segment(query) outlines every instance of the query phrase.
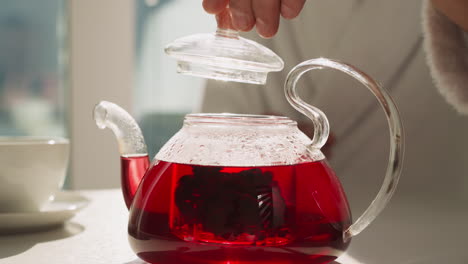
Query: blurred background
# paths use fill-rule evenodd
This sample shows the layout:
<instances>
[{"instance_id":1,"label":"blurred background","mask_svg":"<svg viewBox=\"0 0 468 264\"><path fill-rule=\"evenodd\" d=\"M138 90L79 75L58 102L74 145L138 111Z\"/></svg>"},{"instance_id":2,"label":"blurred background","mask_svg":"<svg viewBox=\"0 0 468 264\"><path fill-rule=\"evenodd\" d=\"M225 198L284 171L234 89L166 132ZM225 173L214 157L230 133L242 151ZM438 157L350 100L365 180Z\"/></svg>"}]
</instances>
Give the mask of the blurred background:
<instances>
[{"instance_id":1,"label":"blurred background","mask_svg":"<svg viewBox=\"0 0 468 264\"><path fill-rule=\"evenodd\" d=\"M66 95L67 53L67 1L58 0L32 1L25 0L3 1L0 11L0 135L46 135L67 136L66 114L67 110L65 106Z\"/></svg>"},{"instance_id":2,"label":"blurred background","mask_svg":"<svg viewBox=\"0 0 468 264\"><path fill-rule=\"evenodd\" d=\"M139 121L149 146L150 155L154 156L159 149L180 127L185 114L193 111L199 107L205 82L201 79L177 75L175 71L175 62L163 54L164 46L175 38L202 30L214 32L216 24L212 17L202 12L192 12L200 7L200 3L196 1L169 0L93 1L47 0L42 1L20 0L7 0L1 2L0 15L0 136L59 136L71 138L72 146L71 164L66 188L104 188L119 187L119 164L117 148L113 138L108 131L99 131L92 122L92 107L101 99L115 102L126 108ZM193 20L177 19L190 16Z\"/></svg>"},{"instance_id":3,"label":"blurred background","mask_svg":"<svg viewBox=\"0 0 468 264\"><path fill-rule=\"evenodd\" d=\"M103 0L99 1L83 0L3 0L0 11L0 135L63 136L72 139L71 160L66 188L83 189L116 188L120 186L117 145L110 131L97 129L92 118L92 109L99 100L112 101L127 109L137 120L143 131L152 158L162 146L181 126L185 113L200 111L206 83L204 79L176 74L176 62L164 54L164 46L179 37L200 32L213 32L216 28L215 19L203 12L200 1L168 0ZM407 129L407 153L413 166L406 166L402 184L399 189L411 193L416 190L430 194L442 190L446 193L465 193L466 180L458 174L468 168L456 160L436 166L426 166L424 158L414 158L426 155L423 146L433 146L431 153L437 153L437 148L448 149L457 157L462 157L467 147L461 135L468 131L468 122L454 111L435 90L424 60L419 16L404 29L395 26L391 19L382 20L379 24L380 32L393 29L392 34L374 34L374 39L367 41L368 32L359 32L359 25L366 24L371 17L361 16L382 4L372 2L354 1L343 3L339 9L333 1L317 1L314 5L320 7L306 9L303 15L311 17L311 25L302 25L300 20L282 24L278 37L288 40L290 24L301 30L298 40L314 43L302 56L308 58L323 56L338 58L356 65L380 81L389 89L399 105L406 125L425 121L418 129ZM347 189L355 189L349 197L363 196L363 209L378 189L385 168L388 145L385 118L372 96L349 78L336 73L312 73L299 84L317 83L332 87L312 96L314 103L327 114L338 140L330 160ZM298 62L298 58L283 55L298 48L292 43L274 48L286 61L285 70L271 78L272 82L282 83L287 72ZM412 17L420 13L422 0L404 6L385 4L403 16ZM271 98L271 83L267 86L253 89L272 102L270 112L285 107ZM366 163L354 162L355 153L365 146L378 146L369 151L370 157L359 160L375 165L365 169ZM362 117L342 118L361 106L363 101L367 102ZM399 65L384 60L403 55L403 48L410 50ZM221 97L235 90L212 89L212 95ZM353 22L347 31L337 29L348 20ZM448 181L442 176L452 170L457 176ZM356 13L356 19L347 18L344 14L351 11ZM361 176L349 175L352 170L365 172ZM363 48L350 49L349 43ZM392 46L380 46L389 43L388 38L392 39ZM314 89L302 89L307 93L314 93ZM423 180L431 183L421 188ZM399 41L391 36L412 41ZM370 130L365 130L370 123L374 127ZM434 135L440 135L439 140L434 140ZM328 34L331 30L342 33ZM455 129L447 129L442 123ZM315 33L321 40L316 42ZM424 129L432 133L421 133ZM321 12L329 15L321 17Z\"/></svg>"},{"instance_id":4,"label":"blurred background","mask_svg":"<svg viewBox=\"0 0 468 264\"><path fill-rule=\"evenodd\" d=\"M72 189L120 188L120 168L119 155L114 137L109 130L98 130L92 117L93 107L101 100L112 101L127 109L137 120L143 131L151 158L181 126L185 113L200 111L206 80L176 74L176 62L164 54L164 46L178 37L201 32L213 32L216 28L215 19L202 11L201 0L2 0L0 10L0 136L63 136L71 139L71 159L66 187ZM357 256L369 256L368 244L373 244L375 255L389 254L385 242L410 257L415 252L425 253L427 249L422 241L430 241L435 253L449 241L461 246L466 236L462 234L468 196L468 163L467 118L456 113L437 92L426 65L420 24L421 0L409 1L390 10L381 6L392 1L350 0L323 0L321 9L313 11L311 25L295 25L308 30L317 53L302 50L307 58L322 56L338 58L360 67L388 87L400 108L406 128L407 158L405 167L395 200L370 229L354 242ZM334 88L316 96L320 99L314 103L328 115L337 143L330 161L343 183L355 215L359 215L368 205L380 186L387 161L388 133L383 113L368 92L346 76L314 73L310 75L320 84L328 84ZM407 57L393 66L388 62L405 47L399 44L408 38ZM362 101L371 102L356 119L346 118ZM369 19L362 14L373 14L378 29L361 32L361 25L369 25ZM397 27L396 15L412 18L414 23ZM372 149L360 163L354 158L367 148ZM276 47L279 53L294 49L293 44ZM284 74L300 61L291 58ZM354 21L345 14L355 12ZM413 237L420 240L415 250ZM309 84L305 77L299 85ZM361 49L349 49L350 43ZM286 40L290 32L283 30ZM321 11L328 16L318 16ZM328 34L331 29L338 34ZM314 33L321 38L317 42ZM372 123L374 128L366 129Z\"/></svg>"},{"instance_id":5,"label":"blurred background","mask_svg":"<svg viewBox=\"0 0 468 264\"><path fill-rule=\"evenodd\" d=\"M138 119L149 146L149 153L152 158L167 140L180 129L185 114L198 110L201 104L203 91L206 81L201 78L195 78L175 73L176 65L175 60L164 53L164 47L177 38L199 32L207 32L216 30L216 24L213 17L203 12L193 12L200 9L201 1L161 0L141 0L137 2L135 33L136 37L135 57L135 86L133 102L134 116ZM180 19L185 17L191 17L191 19Z\"/></svg>"},{"instance_id":6,"label":"blurred background","mask_svg":"<svg viewBox=\"0 0 468 264\"><path fill-rule=\"evenodd\" d=\"M215 19L203 11L200 1L168 0L79 0L3 0L0 11L0 135L63 136L72 139L71 161L66 188L79 189L119 188L119 163L117 145L110 131L97 129L92 118L92 109L99 100L113 101L126 109L139 121L152 158L167 140L181 127L185 113L200 111L206 80L177 74L175 61L164 54L164 46L179 37L200 32L213 32L216 28ZM302 14L311 18L311 24L302 25L300 20L282 24L278 37L288 39L291 29L286 27L294 24L296 29L301 29L298 40L312 43L307 50L301 50L292 43L274 48L286 61L285 70L269 80L282 83L287 72L302 59L287 55L290 50L299 50L306 59L323 56L345 60L363 69L390 89L400 108L407 130L407 160L415 166L406 166L400 189L410 193L414 190L423 191L429 194L443 190L447 193L462 193L467 181L459 174L468 169L461 161L451 159L453 164L442 162L436 166L425 166L424 155L437 155L437 149L450 149L451 156L462 160L467 147L462 136L468 129L466 118L458 115L437 93L425 64L419 15L422 1L416 1L406 5L357 1L342 3L339 9L336 1L317 1ZM342 179L346 188L357 189L351 196L363 195L366 201L378 190L385 167L388 145L385 118L372 96L349 78L336 73L319 72L302 79L300 84L319 83L328 88L313 96L315 104L327 114L338 143L333 148L332 165ZM377 14L365 15L383 4L387 6L386 18L392 18L391 12L399 12L401 17L414 17L406 28L397 27L392 19L382 19L377 25L379 31L372 35L358 30ZM270 112L284 108L285 101L277 102L271 98L271 84L254 90L272 102ZM371 157L359 159L364 163L355 162L353 156L367 146L378 146L369 151ZM229 97L230 89L212 89L212 96ZM361 106L368 102L360 117L344 118ZM405 55L399 64L385 60ZM349 171L366 171L357 179ZM457 175L449 181L441 176L447 173ZM352 22L347 30L339 29L348 20ZM355 19L345 16L350 12L356 13ZM301 89L307 93L314 93L314 89ZM432 146L430 154L425 150L425 146ZM365 162L371 162L374 166L367 168ZM422 181L430 181L421 188ZM402 54L404 49L409 50L407 55ZM357 49L350 49L350 42ZM374 128L366 130L370 123ZM393 32L385 35L378 32Z\"/></svg>"}]
</instances>

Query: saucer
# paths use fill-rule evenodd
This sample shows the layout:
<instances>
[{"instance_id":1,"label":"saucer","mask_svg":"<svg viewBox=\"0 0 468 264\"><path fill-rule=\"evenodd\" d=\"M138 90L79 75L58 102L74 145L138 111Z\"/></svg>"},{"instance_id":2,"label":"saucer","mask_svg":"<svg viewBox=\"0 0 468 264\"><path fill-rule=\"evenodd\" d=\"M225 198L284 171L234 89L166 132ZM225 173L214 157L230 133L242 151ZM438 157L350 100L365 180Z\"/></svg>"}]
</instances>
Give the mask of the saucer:
<instances>
[{"instance_id":1,"label":"saucer","mask_svg":"<svg viewBox=\"0 0 468 264\"><path fill-rule=\"evenodd\" d=\"M0 213L0 234L8 234L38 231L58 226L70 219L80 210L86 206L90 201L88 199L77 193L64 191L61 191L55 195L55 199L47 204L40 212L26 212L4 213Z\"/></svg>"}]
</instances>

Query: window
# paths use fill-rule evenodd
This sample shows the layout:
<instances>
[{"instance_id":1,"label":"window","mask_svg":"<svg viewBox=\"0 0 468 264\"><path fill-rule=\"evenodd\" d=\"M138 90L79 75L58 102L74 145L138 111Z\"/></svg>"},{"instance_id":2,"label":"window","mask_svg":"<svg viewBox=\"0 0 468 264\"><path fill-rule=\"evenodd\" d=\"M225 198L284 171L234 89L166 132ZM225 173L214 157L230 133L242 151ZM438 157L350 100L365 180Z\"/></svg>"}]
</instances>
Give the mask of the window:
<instances>
[{"instance_id":1,"label":"window","mask_svg":"<svg viewBox=\"0 0 468 264\"><path fill-rule=\"evenodd\" d=\"M0 136L66 136L65 99L66 88L64 84L66 68L65 46L66 30L64 15L66 0L43 0L39 1L23 0L3 1L0 10Z\"/></svg>"}]
</instances>

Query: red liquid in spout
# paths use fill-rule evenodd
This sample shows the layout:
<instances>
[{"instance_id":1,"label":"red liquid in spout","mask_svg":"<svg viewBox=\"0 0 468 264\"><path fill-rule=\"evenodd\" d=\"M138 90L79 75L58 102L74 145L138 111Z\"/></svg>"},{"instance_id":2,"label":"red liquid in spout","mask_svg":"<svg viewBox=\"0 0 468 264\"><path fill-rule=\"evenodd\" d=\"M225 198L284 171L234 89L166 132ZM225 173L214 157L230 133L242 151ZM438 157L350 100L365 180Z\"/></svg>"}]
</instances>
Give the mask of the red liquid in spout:
<instances>
[{"instance_id":1,"label":"red liquid in spout","mask_svg":"<svg viewBox=\"0 0 468 264\"><path fill-rule=\"evenodd\" d=\"M149 166L149 159L147 154L143 156L131 157L121 157L121 184L124 198L127 208L129 208L139 185Z\"/></svg>"},{"instance_id":2,"label":"red liquid in spout","mask_svg":"<svg viewBox=\"0 0 468 264\"><path fill-rule=\"evenodd\" d=\"M188 165L171 163L161 161L154 165L146 175L138 190L130 212L129 233L130 244L139 257L148 262L160 264L187 264L191 263L230 264L248 264L252 263L277 264L320 264L332 262L347 248L349 241L343 241L343 232L350 225L351 219L347 201L337 177L324 161L300 164L292 166L248 167L220 167Z\"/></svg>"}]
</instances>

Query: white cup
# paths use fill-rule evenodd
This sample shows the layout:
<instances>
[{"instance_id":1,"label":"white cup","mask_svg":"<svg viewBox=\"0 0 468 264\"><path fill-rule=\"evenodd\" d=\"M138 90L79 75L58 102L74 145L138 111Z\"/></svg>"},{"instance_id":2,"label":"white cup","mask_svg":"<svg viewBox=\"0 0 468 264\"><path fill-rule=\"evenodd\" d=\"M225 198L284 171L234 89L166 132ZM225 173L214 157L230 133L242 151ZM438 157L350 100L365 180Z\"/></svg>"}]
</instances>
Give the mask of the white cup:
<instances>
[{"instance_id":1,"label":"white cup","mask_svg":"<svg viewBox=\"0 0 468 264\"><path fill-rule=\"evenodd\" d=\"M69 150L69 140L62 138L8 137L0 137L0 213L11 212L29 212L40 211L43 206L53 199L55 194L62 186L64 182L68 164Z\"/></svg>"}]
</instances>

